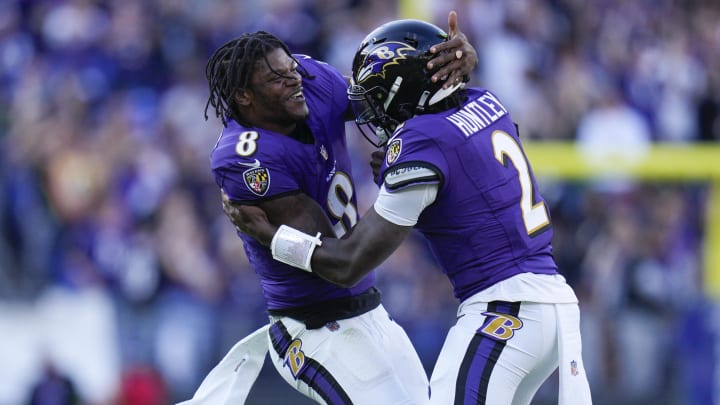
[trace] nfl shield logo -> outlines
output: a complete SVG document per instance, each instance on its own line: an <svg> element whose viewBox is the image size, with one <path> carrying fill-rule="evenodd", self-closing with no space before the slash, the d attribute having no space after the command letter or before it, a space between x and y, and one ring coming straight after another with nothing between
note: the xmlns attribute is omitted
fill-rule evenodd
<svg viewBox="0 0 720 405"><path fill-rule="evenodd" d="M402 139L395 139L388 145L386 153L386 162L388 166L393 164L398 158L400 154L402 146Z"/></svg>
<svg viewBox="0 0 720 405"><path fill-rule="evenodd" d="M244 182L250 191L259 196L264 196L268 190L270 181L269 174L268 170L262 166L258 168L254 168L247 170L243 173Z"/></svg>
<svg viewBox="0 0 720 405"><path fill-rule="evenodd" d="M577 362L574 360L573 359L570 363L570 369L571 375L576 376L580 373L579 372L577 366Z"/></svg>

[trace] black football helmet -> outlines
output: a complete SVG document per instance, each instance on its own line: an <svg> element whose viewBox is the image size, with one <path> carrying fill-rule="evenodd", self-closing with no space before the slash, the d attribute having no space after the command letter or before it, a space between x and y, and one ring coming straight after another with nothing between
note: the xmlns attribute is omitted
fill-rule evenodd
<svg viewBox="0 0 720 405"><path fill-rule="evenodd" d="M431 106L451 95L463 85L457 84L443 90L441 81L433 83L425 64L433 57L430 51L431 46L448 39L447 34L437 26L420 20L406 19L389 22L375 29L361 43L354 57L352 68L352 79L348 94L356 117L355 121L362 134L377 147L384 145L399 124L416 115L425 112Z"/></svg>

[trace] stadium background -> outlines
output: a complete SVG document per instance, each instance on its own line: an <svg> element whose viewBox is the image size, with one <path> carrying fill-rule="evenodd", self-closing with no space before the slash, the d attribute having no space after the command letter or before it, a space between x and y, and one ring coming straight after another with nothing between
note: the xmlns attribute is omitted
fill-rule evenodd
<svg viewBox="0 0 720 405"><path fill-rule="evenodd" d="M203 70L206 59L218 45L244 31L266 29L287 41L293 51L310 54L348 72L352 55L363 34L383 22L400 17L425 18L446 29L447 11L457 9L461 27L479 51L480 64L471 81L498 92L518 123L544 194L552 206L557 262L581 299L584 354L596 404L719 404L720 190L720 3L707 1L640 0L636 1L518 0L393 1L377 0L121 0L0 0L0 393L0 404L162 404L189 398L207 372L235 341L266 322L259 286L231 226L220 211L219 196L208 172L208 153L220 130L219 122L202 119L207 93ZM386 307L408 331L429 372L454 316L456 301L420 239L414 236L377 271ZM284 385L271 369L265 368L251 396L250 404L310 403ZM366 157L371 149L350 123L348 134L353 151L362 213L376 195ZM534 404L555 403L555 380L543 386Z"/></svg>

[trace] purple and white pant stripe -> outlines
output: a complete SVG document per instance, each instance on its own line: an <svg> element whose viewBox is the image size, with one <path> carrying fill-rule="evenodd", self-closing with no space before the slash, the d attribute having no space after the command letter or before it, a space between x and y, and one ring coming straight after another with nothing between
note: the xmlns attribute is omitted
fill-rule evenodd
<svg viewBox="0 0 720 405"><path fill-rule="evenodd" d="M309 387L320 395L328 405L351 405L352 402L347 394L330 372L317 361L305 355L303 364L297 373L297 378L306 383ZM286 356L293 339L281 321L277 321L271 326L269 331L273 347L277 354L282 358Z"/></svg>
<svg viewBox="0 0 720 405"><path fill-rule="evenodd" d="M457 379L454 405L485 405L490 378L493 370L506 344L505 340L494 339L479 332L486 325L482 325L469 344L462 362ZM520 309L520 302L493 301L488 303L487 311L511 315L517 317Z"/></svg>

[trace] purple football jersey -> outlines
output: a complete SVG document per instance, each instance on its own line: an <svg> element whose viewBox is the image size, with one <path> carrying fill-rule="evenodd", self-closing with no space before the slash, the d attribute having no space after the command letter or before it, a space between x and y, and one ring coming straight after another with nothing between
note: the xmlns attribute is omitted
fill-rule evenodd
<svg viewBox="0 0 720 405"><path fill-rule="evenodd" d="M349 103L346 93L347 83L338 71L326 64L302 55L294 55L312 77L303 79L304 94L310 113L306 122L314 137L314 144L305 144L289 136L258 128L248 128L230 119L211 154L212 172L216 182L228 195L232 201L248 204L256 204L263 200L299 192L304 193L319 203L330 219L337 236L341 236L357 223L358 217L354 183L352 179L351 165L346 146L344 117ZM353 288L347 289L336 286L311 273L302 271L273 259L270 249L259 244L256 240L240 234L249 260L260 277L265 299L269 309L284 309L307 305L331 299L355 295L369 289L374 283L374 273L371 273Z"/></svg>
<svg viewBox="0 0 720 405"><path fill-rule="evenodd" d="M434 182L440 184L436 201L423 211L415 227L426 237L436 258L453 285L455 295L460 301L498 282L523 272L557 274L557 266L552 255L550 218L546 205L539 193L536 181L525 155L515 126L507 110L494 95L485 89L471 88L466 91L467 98L460 109L450 109L440 114L420 115L405 122L389 141L380 177L390 192L415 184Z"/></svg>

